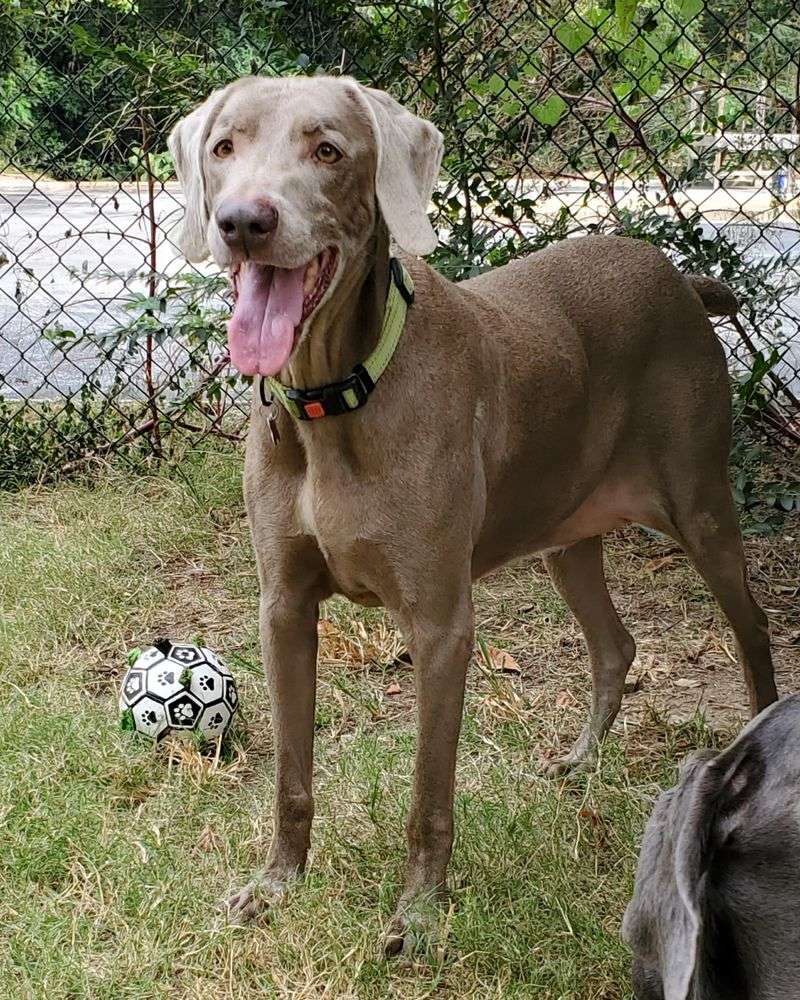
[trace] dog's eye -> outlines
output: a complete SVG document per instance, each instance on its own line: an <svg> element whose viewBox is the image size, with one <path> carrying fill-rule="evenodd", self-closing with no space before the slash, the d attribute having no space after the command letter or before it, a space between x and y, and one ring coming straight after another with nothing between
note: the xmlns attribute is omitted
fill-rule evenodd
<svg viewBox="0 0 800 1000"><path fill-rule="evenodd" d="M228 139L223 139L216 144L213 149L214 155L220 158L226 157L233 153L233 143Z"/></svg>
<svg viewBox="0 0 800 1000"><path fill-rule="evenodd" d="M331 164L336 162L342 158L341 152L329 142L323 142L318 145L314 155L321 163Z"/></svg>

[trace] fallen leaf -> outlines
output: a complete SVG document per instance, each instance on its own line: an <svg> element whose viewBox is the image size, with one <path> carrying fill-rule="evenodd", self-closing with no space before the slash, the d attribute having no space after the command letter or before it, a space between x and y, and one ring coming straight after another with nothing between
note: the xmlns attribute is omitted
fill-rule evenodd
<svg viewBox="0 0 800 1000"><path fill-rule="evenodd" d="M219 839L217 835L211 827L206 825L197 837L196 842L196 849L207 852L219 850Z"/></svg>
<svg viewBox="0 0 800 1000"><path fill-rule="evenodd" d="M391 682L384 691L387 696L392 696L400 694L402 690L401 685L396 681Z"/></svg>
<svg viewBox="0 0 800 1000"><path fill-rule="evenodd" d="M679 678L674 681L676 686L683 688L696 688L702 686L702 680L695 678Z"/></svg>
<svg viewBox="0 0 800 1000"><path fill-rule="evenodd" d="M645 567L646 571L652 575L654 575L674 562L674 555L667 555L660 558L654 559L648 562Z"/></svg>
<svg viewBox="0 0 800 1000"><path fill-rule="evenodd" d="M557 707L564 708L573 707L578 704L578 700L571 691L564 689L566 690L559 691L555 700Z"/></svg>
<svg viewBox="0 0 800 1000"><path fill-rule="evenodd" d="M486 645L486 651L492 668L498 672L516 674L521 674L521 668L518 662L511 654L506 651L490 645Z"/></svg>

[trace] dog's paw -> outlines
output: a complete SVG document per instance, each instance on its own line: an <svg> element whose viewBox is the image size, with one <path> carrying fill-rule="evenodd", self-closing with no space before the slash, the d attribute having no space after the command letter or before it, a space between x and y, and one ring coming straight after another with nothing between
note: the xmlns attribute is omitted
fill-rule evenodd
<svg viewBox="0 0 800 1000"><path fill-rule="evenodd" d="M394 958L404 961L411 961L415 957L426 951L429 943L424 922L418 918L416 914L408 913L404 915L395 915L386 929L382 942L384 955L388 958Z"/></svg>
<svg viewBox="0 0 800 1000"><path fill-rule="evenodd" d="M382 944L384 955L388 958L396 957L402 954L406 945L406 927L405 920L400 917L394 917L386 929L384 933Z"/></svg>
<svg viewBox="0 0 800 1000"><path fill-rule="evenodd" d="M593 770L596 764L596 759L587 754L578 755L571 753L554 760L545 765L544 772L545 777L555 780Z"/></svg>
<svg viewBox="0 0 800 1000"><path fill-rule="evenodd" d="M280 904L288 890L288 878L281 878L265 872L221 902L220 908L231 924L243 925L262 918Z"/></svg>
<svg viewBox="0 0 800 1000"><path fill-rule="evenodd" d="M441 911L432 898L426 896L420 899L414 904L401 904L385 930L382 941L383 953L388 958L396 958L407 961L422 957L430 952L437 943L439 922L441 917Z"/></svg>

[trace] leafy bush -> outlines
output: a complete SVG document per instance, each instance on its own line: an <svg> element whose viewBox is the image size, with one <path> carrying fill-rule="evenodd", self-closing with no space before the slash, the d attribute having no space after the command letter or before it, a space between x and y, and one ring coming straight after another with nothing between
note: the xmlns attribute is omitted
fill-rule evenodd
<svg viewBox="0 0 800 1000"><path fill-rule="evenodd" d="M73 462L78 461L88 454L99 455L105 452L109 441L121 441L130 429L130 419L120 401L112 402L87 384L75 400L19 404L0 397L0 489L11 489L58 476ZM120 447L118 453L122 459L144 461L150 450L139 440L128 448Z"/></svg>

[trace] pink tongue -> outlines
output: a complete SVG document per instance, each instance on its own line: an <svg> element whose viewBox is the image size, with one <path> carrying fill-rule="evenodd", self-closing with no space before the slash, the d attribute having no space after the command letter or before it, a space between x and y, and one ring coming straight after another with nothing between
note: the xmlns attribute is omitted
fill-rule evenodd
<svg viewBox="0 0 800 1000"><path fill-rule="evenodd" d="M288 270L245 262L239 272L237 301L228 326L228 333L231 362L244 375L275 375L284 367L293 350L295 329L301 321L303 305L303 280L306 266Z"/></svg>

